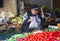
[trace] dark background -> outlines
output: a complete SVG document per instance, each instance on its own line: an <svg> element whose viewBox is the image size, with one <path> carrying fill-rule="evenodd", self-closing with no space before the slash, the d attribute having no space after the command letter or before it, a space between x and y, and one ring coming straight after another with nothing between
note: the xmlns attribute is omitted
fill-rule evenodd
<svg viewBox="0 0 60 41"><path fill-rule="evenodd" d="M0 8L4 7L3 6L3 0L0 0Z"/></svg>
<svg viewBox="0 0 60 41"><path fill-rule="evenodd" d="M56 8L60 8L60 0L53 0L53 7Z"/></svg>

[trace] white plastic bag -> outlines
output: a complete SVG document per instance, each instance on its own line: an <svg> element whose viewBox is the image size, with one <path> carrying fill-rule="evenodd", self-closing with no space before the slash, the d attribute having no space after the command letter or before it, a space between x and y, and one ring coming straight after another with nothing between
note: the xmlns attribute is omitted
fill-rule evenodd
<svg viewBox="0 0 60 41"><path fill-rule="evenodd" d="M37 24L36 20L34 20L30 23L29 28L30 29L39 27L38 26L38 22Z"/></svg>

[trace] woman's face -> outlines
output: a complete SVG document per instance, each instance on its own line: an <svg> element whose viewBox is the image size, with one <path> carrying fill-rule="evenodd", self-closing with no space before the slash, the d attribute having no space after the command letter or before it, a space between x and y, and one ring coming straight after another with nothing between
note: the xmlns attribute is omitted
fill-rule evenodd
<svg viewBox="0 0 60 41"><path fill-rule="evenodd" d="M37 14L38 11L37 11L33 9L31 10L32 14L35 14L33 15Z"/></svg>

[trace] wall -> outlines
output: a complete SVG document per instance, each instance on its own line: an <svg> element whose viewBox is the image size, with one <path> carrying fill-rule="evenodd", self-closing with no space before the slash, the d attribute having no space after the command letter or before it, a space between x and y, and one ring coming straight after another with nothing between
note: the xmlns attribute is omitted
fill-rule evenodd
<svg viewBox="0 0 60 41"><path fill-rule="evenodd" d="M60 0L53 0L53 8L60 8Z"/></svg>
<svg viewBox="0 0 60 41"><path fill-rule="evenodd" d="M51 0L29 0L31 1L25 0L26 3L28 3L40 5L45 5L49 8L53 8L51 6Z"/></svg>
<svg viewBox="0 0 60 41"><path fill-rule="evenodd" d="M15 0L4 0L4 7L2 8L0 8L0 12L3 11L12 11L15 15L16 13L16 7Z"/></svg>

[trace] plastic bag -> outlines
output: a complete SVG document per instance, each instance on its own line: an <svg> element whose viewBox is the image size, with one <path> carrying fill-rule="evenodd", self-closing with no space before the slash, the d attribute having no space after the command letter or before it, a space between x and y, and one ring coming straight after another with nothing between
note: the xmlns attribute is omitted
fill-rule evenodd
<svg viewBox="0 0 60 41"><path fill-rule="evenodd" d="M30 23L29 28L30 29L39 27L38 26L38 22L37 24L36 20L34 20Z"/></svg>

